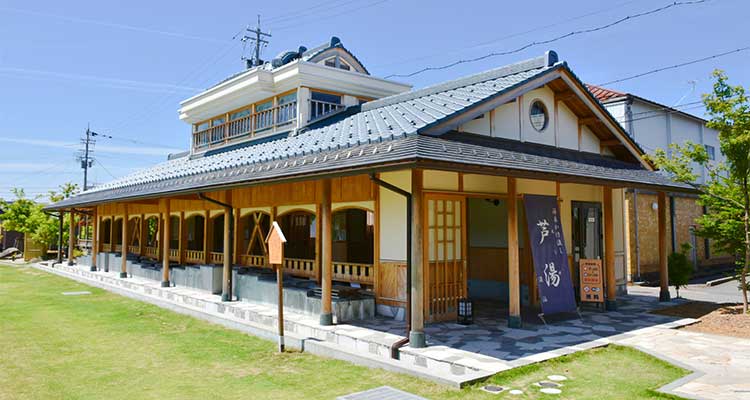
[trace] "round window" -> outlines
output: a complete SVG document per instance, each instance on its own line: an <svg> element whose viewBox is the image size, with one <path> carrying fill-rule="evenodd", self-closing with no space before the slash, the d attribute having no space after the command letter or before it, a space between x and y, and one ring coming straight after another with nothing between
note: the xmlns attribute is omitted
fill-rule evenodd
<svg viewBox="0 0 750 400"><path fill-rule="evenodd" d="M541 132L547 128L549 121L548 111L543 102L539 100L536 100L532 102L529 114L530 114L530 121L532 126L536 131Z"/></svg>

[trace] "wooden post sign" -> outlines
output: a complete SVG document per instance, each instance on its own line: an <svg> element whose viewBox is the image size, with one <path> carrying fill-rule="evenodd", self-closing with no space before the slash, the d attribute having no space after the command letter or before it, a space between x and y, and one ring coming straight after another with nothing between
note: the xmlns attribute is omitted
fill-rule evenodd
<svg viewBox="0 0 750 400"><path fill-rule="evenodd" d="M579 262L580 288L580 298L582 302L587 302L604 303L603 283L602 261L599 259L581 259Z"/></svg>
<svg viewBox="0 0 750 400"><path fill-rule="evenodd" d="M284 352L284 333L283 310L283 271L284 249L284 245L287 241L278 223L274 221L267 236L266 241L268 252L268 262L276 270L277 276L278 304L278 320L279 352Z"/></svg>

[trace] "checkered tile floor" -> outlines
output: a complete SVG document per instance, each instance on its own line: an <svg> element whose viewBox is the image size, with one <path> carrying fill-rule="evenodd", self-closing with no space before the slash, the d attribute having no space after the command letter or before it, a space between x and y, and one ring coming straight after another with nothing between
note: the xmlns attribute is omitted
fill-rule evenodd
<svg viewBox="0 0 750 400"><path fill-rule="evenodd" d="M448 322L429 324L425 329L429 345L443 345L462 350L478 353L508 361L548 351L592 341L598 339L676 320L675 318L651 314L650 311L662 307L656 298L645 296L623 296L618 299L618 311L603 311L590 308L581 311L581 319L576 315L571 315L565 318L547 318L547 326L533 313L525 310L523 329L508 329L507 321L503 316L507 315L507 307L499 303L475 302L474 324L464 325ZM356 322L357 326L404 336L406 323L380 317L375 320Z"/></svg>

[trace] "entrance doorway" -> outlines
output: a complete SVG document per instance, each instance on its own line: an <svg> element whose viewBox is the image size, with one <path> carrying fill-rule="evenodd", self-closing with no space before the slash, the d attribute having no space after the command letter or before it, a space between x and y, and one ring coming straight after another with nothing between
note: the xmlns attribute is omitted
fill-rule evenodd
<svg viewBox="0 0 750 400"><path fill-rule="evenodd" d="M572 234L573 264L573 282L575 290L576 301L580 303L580 265L579 263L581 259L602 259L603 253L602 204L597 202L574 202L572 204L572 212L573 230Z"/></svg>
<svg viewBox="0 0 750 400"><path fill-rule="evenodd" d="M424 251L426 256L425 275L425 295L427 318L429 322L456 320L458 299L466 297L466 259L465 198L459 196L426 194L425 199L425 234Z"/></svg>

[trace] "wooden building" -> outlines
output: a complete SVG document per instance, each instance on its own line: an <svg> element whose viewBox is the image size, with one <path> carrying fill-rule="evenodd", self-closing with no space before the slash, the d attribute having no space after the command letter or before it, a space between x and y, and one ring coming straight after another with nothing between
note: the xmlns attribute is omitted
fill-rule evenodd
<svg viewBox="0 0 750 400"><path fill-rule="evenodd" d="M616 265L624 263L625 235L623 201L625 188L643 188L659 193L659 257L661 274L666 274L667 247L664 206L665 193L690 190L660 175L641 157L643 153L554 51L543 56L411 92L406 85L371 77L361 63L336 39L316 49L284 53L285 59L246 71L182 103L181 118L192 125L193 145L190 153L82 193L49 207L60 211L93 213L95 224L93 269L103 252L121 253L124 280L127 253L162 260L163 284L169 285L171 264L223 264L223 299L232 301L231 267L267 267L265 238L272 220L278 222L286 236L284 272L318 282L322 299L321 324L332 324L332 291L345 285L372 293L381 314L396 315L410 303L411 346L425 346L424 324L455 319L458 298L493 299L508 305L498 315L518 327L522 308L538 305L538 292L530 257L520 200L528 193L557 196L574 282L579 259L603 259L608 306L615 307L617 294Z"/></svg>

